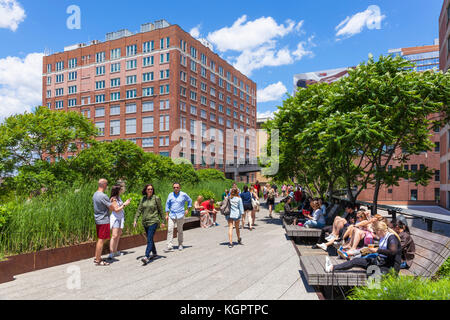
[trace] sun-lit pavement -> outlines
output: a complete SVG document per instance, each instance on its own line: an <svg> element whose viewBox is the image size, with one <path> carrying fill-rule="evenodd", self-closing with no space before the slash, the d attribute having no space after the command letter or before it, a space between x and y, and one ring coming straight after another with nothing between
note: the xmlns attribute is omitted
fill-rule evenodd
<svg viewBox="0 0 450 320"><path fill-rule="evenodd" d="M251 231L246 228L242 232L243 245L236 245L232 248L228 248L226 221L222 215L218 215L219 226L208 229L193 229L184 232L184 250L164 254L165 242L156 243L157 251L163 257L143 267L139 259L145 251L145 246L127 250L130 254L120 257L108 267L94 266L93 258L47 269L16 276L16 281L0 284L0 299L126 299L225 300L235 300L319 299L314 291L302 280L298 256L291 242L287 240L279 219L268 219L268 209L262 208L257 217L255 230ZM234 233L234 241L238 242ZM176 238L173 244L177 245Z"/></svg>

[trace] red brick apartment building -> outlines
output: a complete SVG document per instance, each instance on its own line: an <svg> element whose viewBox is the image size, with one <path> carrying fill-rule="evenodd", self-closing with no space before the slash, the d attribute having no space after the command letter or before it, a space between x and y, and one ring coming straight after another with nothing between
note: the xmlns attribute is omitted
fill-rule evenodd
<svg viewBox="0 0 450 320"><path fill-rule="evenodd" d="M440 158L440 171L441 175L440 196L440 205L450 210L450 126L447 124L440 132L440 143L441 147ZM440 56L440 70L447 72L450 66L450 0L444 0L439 20L439 40L440 46L439 50Z"/></svg>
<svg viewBox="0 0 450 320"><path fill-rule="evenodd" d="M134 142L146 151L177 158L181 156L190 160L198 168L216 168L226 172L229 178L241 181L250 180L258 170L253 164L256 160L256 119L257 115L256 84L212 51L212 46L204 40L197 40L177 25L171 25L164 20L141 25L141 32L134 34L125 29L107 34L105 43L96 40L89 43L65 47L63 52L45 56L43 60L43 104L53 110L67 111L72 110L80 112L93 121L100 132L98 140L126 139ZM180 129L186 129L180 135Z"/></svg>

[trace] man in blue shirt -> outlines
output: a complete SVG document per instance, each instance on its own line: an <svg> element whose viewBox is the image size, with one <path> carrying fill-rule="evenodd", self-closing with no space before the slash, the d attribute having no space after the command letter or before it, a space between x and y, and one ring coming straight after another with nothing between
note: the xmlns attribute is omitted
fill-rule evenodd
<svg viewBox="0 0 450 320"><path fill-rule="evenodd" d="M165 211L166 213L166 219L168 222L167 248L164 252L169 252L173 250L173 233L176 222L178 235L179 251L183 250L183 232L184 218L188 213L188 211L192 206L192 201L190 197L185 193L181 191L181 187L179 183L173 183L173 192L169 194L167 199ZM184 209L186 202L188 206L187 210Z"/></svg>

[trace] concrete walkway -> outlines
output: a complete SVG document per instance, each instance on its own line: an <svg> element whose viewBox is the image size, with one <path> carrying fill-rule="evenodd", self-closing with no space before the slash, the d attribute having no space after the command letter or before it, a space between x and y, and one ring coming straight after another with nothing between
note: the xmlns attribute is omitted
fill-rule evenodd
<svg viewBox="0 0 450 320"><path fill-rule="evenodd" d="M93 265L93 258L47 269L16 276L16 281L0 284L0 299L74 299L123 299L218 300L318 300L314 290L303 281L300 272L299 258L291 242L287 240L279 219L268 219L268 211L262 207L257 216L256 229L251 231L247 229L241 230L243 245L236 245L232 248L228 248L228 242L226 222L222 215L218 215L219 226L208 229L193 229L184 232L184 250L164 254L165 242L156 243L158 253L165 257L155 261L144 267L138 258L145 252L145 246L128 250L129 254L120 257L108 267L101 267ZM237 241L235 233L232 238Z"/></svg>

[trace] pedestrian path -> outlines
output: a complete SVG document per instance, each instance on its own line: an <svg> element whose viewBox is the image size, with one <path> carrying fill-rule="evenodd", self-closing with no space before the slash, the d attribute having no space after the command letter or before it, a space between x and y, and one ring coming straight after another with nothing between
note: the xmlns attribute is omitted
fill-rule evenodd
<svg viewBox="0 0 450 320"><path fill-rule="evenodd" d="M256 228L252 231L247 229L241 230L243 245L236 245L232 248L228 248L227 226L224 217L218 213L218 226L207 229L196 228L184 232L184 250L164 253L165 242L156 243L158 253L164 257L143 266L139 259L145 251L145 246L127 250L129 254L119 257L108 267L93 266L93 258L47 269L16 276L16 281L0 284L0 299L127 299L145 299L158 300L163 299L188 300L294 300L314 300L318 299L313 289L303 282L300 272L299 258L291 242L287 240L279 219L269 219L267 209L263 208L257 215ZM174 239L175 248L177 248L177 239ZM232 239L237 242L235 232Z"/></svg>

